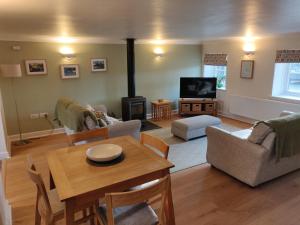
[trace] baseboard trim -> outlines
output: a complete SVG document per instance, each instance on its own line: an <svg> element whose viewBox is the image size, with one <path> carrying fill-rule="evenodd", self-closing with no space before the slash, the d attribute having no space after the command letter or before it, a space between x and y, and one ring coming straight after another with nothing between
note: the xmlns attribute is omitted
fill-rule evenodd
<svg viewBox="0 0 300 225"><path fill-rule="evenodd" d="M37 138L45 136L53 135L58 134L65 133L65 132L64 128L57 128L53 130L45 130L32 132L24 133L22 135L23 139L28 139ZM11 142L20 140L19 135L20 134L16 134L14 135L10 135L9 137L9 141Z"/></svg>
<svg viewBox="0 0 300 225"><path fill-rule="evenodd" d="M255 122L255 120L248 118L236 115L230 113L218 112L218 116L222 116L227 118L236 120L247 123L252 124L256 123Z"/></svg>

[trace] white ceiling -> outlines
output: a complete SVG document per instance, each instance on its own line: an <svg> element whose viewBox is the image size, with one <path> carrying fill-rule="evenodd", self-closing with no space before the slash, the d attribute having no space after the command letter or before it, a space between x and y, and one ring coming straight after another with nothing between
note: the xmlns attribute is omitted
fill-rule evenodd
<svg viewBox="0 0 300 225"><path fill-rule="evenodd" d="M132 37L146 41L153 39L161 39L168 40L173 43L198 43L204 40L244 36L248 32L257 37L296 32L300 32L300 0L0 0L0 40L9 40L42 41L56 41L59 36L72 37L79 42L100 42L113 43L118 42L127 37Z"/></svg>

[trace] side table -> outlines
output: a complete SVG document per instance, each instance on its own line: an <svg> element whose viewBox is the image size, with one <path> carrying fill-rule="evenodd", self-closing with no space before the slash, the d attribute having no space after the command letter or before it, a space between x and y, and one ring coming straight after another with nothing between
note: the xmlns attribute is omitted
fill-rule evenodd
<svg viewBox="0 0 300 225"><path fill-rule="evenodd" d="M151 102L152 114L152 119L155 120L161 120L165 119L167 120L171 119L171 111L172 113L171 106L171 101L167 100L163 100L165 101L153 101Z"/></svg>

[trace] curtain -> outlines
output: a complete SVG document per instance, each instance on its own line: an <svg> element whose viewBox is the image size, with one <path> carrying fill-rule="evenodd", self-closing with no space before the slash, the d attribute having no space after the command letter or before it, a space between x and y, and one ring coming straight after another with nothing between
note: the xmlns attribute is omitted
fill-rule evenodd
<svg viewBox="0 0 300 225"><path fill-rule="evenodd" d="M209 65L222 66L226 66L227 64L227 54L205 54L204 61L204 65Z"/></svg>
<svg viewBox="0 0 300 225"><path fill-rule="evenodd" d="M300 63L300 50L277 50L276 55L275 63Z"/></svg>

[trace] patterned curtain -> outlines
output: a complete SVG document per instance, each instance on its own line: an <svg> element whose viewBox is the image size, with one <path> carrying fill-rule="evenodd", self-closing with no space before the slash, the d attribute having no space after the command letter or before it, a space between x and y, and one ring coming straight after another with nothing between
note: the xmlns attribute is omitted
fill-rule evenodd
<svg viewBox="0 0 300 225"><path fill-rule="evenodd" d="M209 65L222 66L226 66L227 64L227 54L205 54L204 61L204 65Z"/></svg>
<svg viewBox="0 0 300 225"><path fill-rule="evenodd" d="M276 54L276 58L275 62L278 63L300 63L300 50L277 50Z"/></svg>

